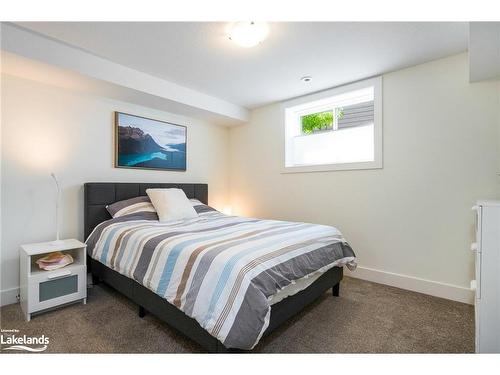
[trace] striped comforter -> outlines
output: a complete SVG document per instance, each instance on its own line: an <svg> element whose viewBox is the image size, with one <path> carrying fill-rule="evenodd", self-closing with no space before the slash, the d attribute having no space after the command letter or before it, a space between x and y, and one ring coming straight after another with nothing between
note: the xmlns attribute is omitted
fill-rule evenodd
<svg viewBox="0 0 500 375"><path fill-rule="evenodd" d="M89 255L112 269L135 280L159 295L191 317L197 320L202 327L229 348L251 349L256 345L269 324L270 310L269 298L287 285L318 270L325 271L334 266L344 266L355 267L355 255L338 230L330 226L227 216L197 201L192 203L199 214L198 218L183 221L160 223L154 213L133 214L106 221L97 226L87 240Z"/></svg>

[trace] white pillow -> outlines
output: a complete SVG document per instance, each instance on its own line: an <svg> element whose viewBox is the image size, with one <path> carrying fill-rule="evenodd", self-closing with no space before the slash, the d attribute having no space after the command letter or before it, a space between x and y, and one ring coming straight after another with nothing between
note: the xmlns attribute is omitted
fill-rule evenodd
<svg viewBox="0 0 500 375"><path fill-rule="evenodd" d="M188 219L199 217L192 204L181 189L173 188L168 189L147 189L146 192L157 212L160 222Z"/></svg>

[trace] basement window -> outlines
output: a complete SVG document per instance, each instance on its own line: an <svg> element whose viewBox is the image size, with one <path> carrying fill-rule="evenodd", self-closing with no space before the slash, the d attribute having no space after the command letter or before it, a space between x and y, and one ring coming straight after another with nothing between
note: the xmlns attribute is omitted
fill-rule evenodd
<svg viewBox="0 0 500 375"><path fill-rule="evenodd" d="M319 171L382 168L382 77L378 77L336 88L290 101L285 104L285 160L283 172L310 172Z"/></svg>

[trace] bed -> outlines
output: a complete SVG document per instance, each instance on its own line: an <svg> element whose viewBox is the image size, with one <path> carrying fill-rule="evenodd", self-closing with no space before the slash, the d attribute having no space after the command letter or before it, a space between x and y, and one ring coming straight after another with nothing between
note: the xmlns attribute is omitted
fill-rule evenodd
<svg viewBox="0 0 500 375"><path fill-rule="evenodd" d="M338 296L343 273L343 266L355 267L354 253L335 228L304 223L294 223L227 216L208 206L208 184L108 183L85 183L84 188L84 232L88 247L88 263L94 284L103 281L136 303L141 317L147 312L153 314L206 349L216 353L239 352L252 349L264 335L268 334L331 288L333 296ZM200 217L190 221L167 224L134 216L112 220L105 206L116 202L146 195L147 188L180 188L192 201ZM252 260L239 270L236 265L247 258ZM249 258L250 249L261 257ZM207 266L203 266L205 259L211 259ZM122 243L125 235L128 243Z"/></svg>

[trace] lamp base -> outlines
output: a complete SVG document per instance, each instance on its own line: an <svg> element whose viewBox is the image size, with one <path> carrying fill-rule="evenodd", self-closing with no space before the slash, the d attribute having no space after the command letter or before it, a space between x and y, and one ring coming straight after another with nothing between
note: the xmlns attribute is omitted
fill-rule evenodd
<svg viewBox="0 0 500 375"><path fill-rule="evenodd" d="M48 244L52 246L59 246L64 243L64 240L59 239L57 240L49 241Z"/></svg>

